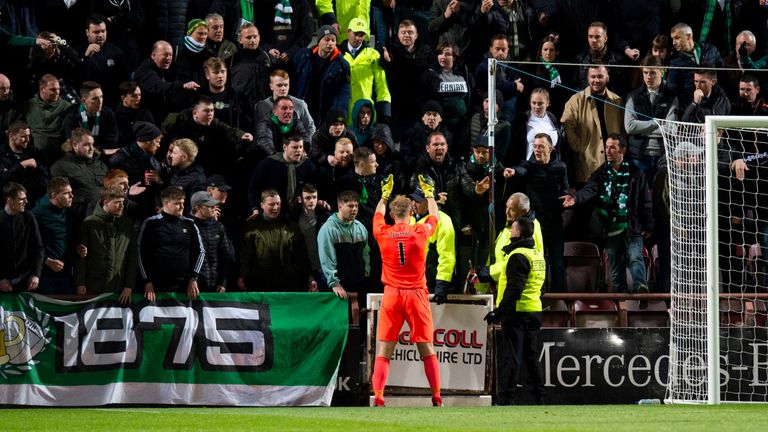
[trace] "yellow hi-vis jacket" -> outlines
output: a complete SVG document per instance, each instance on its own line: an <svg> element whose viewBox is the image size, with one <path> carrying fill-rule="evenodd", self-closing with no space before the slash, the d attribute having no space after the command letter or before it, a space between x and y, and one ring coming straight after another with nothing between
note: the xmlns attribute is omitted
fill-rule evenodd
<svg viewBox="0 0 768 432"><path fill-rule="evenodd" d="M515 311L520 312L542 312L541 292L546 276L546 263L543 254L532 248L522 247L517 247L508 254L505 258L505 270L500 274L496 304L497 309L501 307L502 302L507 303L515 300ZM516 298L518 293L507 292L507 265L512 265L508 262L515 254L520 254L527 260L529 267L526 281L519 294L519 298ZM507 296L515 296L510 298L504 299L505 292Z"/></svg>
<svg viewBox="0 0 768 432"><path fill-rule="evenodd" d="M432 236L428 239L427 247L424 251L428 254L430 249L429 245L435 243L438 258L436 280L451 282L456 262L455 245L455 233L451 218L445 213L439 210L438 223L436 229ZM412 224L425 222L429 214L427 214L417 221L412 216L410 223Z"/></svg>

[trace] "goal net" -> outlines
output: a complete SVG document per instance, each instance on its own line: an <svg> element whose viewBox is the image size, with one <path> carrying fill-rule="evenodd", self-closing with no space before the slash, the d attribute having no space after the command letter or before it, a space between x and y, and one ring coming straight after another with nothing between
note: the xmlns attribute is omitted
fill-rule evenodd
<svg viewBox="0 0 768 432"><path fill-rule="evenodd" d="M764 257L768 243L768 127L768 118L711 116L705 125L660 121L666 149L669 198L669 228L671 236L671 301L670 356L666 401L673 403L768 402L768 334L766 328L766 267Z"/></svg>

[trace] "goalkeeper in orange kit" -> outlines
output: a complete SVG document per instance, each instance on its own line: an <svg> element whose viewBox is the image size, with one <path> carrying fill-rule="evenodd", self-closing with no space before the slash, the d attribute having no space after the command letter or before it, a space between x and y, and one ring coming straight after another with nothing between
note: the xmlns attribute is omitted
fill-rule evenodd
<svg viewBox="0 0 768 432"><path fill-rule="evenodd" d="M433 344L433 326L425 275L427 239L435 232L438 221L438 208L434 198L434 184L428 176L419 176L420 186L428 203L429 215L424 224L410 225L411 203L407 197L400 195L389 201L394 182L390 174L382 184L382 192L373 221L373 234L380 247L382 262L382 281L385 286L378 320L376 354L372 379L375 406L384 406L383 394L389 370L390 361L404 321L409 324L411 331L411 341L415 342L424 362L425 373L431 389L433 406L441 406L439 367ZM395 220L395 225L386 225L385 214L388 202L391 217Z"/></svg>

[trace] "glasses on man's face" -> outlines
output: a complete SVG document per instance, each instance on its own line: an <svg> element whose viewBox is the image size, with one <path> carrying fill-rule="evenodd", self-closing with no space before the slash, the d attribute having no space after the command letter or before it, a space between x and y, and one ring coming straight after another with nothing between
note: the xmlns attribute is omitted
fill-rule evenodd
<svg viewBox="0 0 768 432"><path fill-rule="evenodd" d="M19 202L24 202L24 203L28 202L28 201L27 197L19 197L17 198L13 198L14 201Z"/></svg>

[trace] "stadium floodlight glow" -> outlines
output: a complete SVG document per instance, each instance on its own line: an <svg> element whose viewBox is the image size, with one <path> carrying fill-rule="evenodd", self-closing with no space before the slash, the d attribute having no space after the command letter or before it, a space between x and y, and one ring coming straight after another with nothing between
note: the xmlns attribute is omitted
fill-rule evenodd
<svg viewBox="0 0 768 432"><path fill-rule="evenodd" d="M668 382L665 401L671 403L768 402L768 331L765 327L766 281L762 259L758 258L761 247L753 244L762 231L768 231L764 203L768 200L768 178L768 117L726 116L706 116L705 125L658 120L665 142L670 206L671 268L670 347ZM734 168L739 161L749 163L745 178L739 178Z"/></svg>

